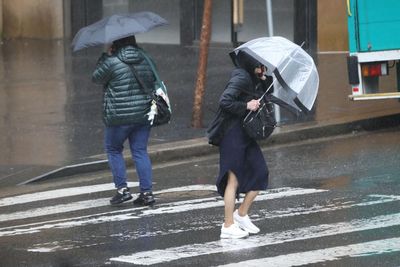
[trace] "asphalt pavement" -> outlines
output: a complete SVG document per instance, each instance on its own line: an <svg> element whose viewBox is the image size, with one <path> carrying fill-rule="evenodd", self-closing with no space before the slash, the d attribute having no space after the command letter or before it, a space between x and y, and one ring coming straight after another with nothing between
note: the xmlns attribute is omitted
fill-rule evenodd
<svg viewBox="0 0 400 267"><path fill-rule="evenodd" d="M260 193L253 204L249 216L261 231L246 238L237 240L220 240L220 231L223 220L224 201L216 192L215 177L218 172L218 154L162 163L158 162L153 165L153 188L157 203L152 207L135 206L129 201L118 206L109 206L109 199L115 193L108 170L6 188L0 188L0 266L27 266L31 267L48 266L114 266L281 266L328 266L397 267L400 263L400 175L400 139L399 127L371 132L363 132L262 148L270 171L269 189ZM136 198L138 191L137 174L133 168L128 168L129 187Z"/></svg>
<svg viewBox="0 0 400 267"><path fill-rule="evenodd" d="M24 183L107 168L103 147L103 126L101 120L101 109L102 87L91 83L91 74L102 47L89 49L73 54L69 46L69 42L30 40L11 40L2 42L0 47L0 129L2 133L0 140L2 151L0 155L0 186ZM184 47L177 45L158 45L142 44L156 62L161 76L168 88L173 110L173 117L170 124L152 129L149 150L153 161L166 161L218 152L216 148L208 145L205 136L205 128L212 119L217 108L217 101L229 77L232 66L228 54L233 49L228 45L211 45L209 50L206 87L203 105L203 128L196 129L191 127L193 96L197 76L198 46ZM347 99L351 89L347 83L346 53L319 53L317 66L320 77L320 87L315 107L310 115L295 118L282 109L280 126L268 140L262 142L263 146L307 139L348 133L354 131L370 130L398 125L400 120L400 103L396 100L381 100L354 102ZM382 83L382 87L391 87L394 81L389 78Z"/></svg>

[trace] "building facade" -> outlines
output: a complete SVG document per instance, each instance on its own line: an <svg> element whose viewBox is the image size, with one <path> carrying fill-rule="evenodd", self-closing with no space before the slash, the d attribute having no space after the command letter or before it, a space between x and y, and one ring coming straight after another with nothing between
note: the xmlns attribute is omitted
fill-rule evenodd
<svg viewBox="0 0 400 267"><path fill-rule="evenodd" d="M169 21L169 25L138 36L138 42L188 45L192 45L199 41L202 18L203 0L69 0L44 0L40 1L30 0L0 0L0 31L3 38L69 39L81 28L111 14L150 10L156 12ZM283 36L297 43L305 42L305 49L312 53L319 51L347 51L346 9L344 1L290 0L215 0L213 3L211 44L232 44L239 43L262 36L277 35Z"/></svg>

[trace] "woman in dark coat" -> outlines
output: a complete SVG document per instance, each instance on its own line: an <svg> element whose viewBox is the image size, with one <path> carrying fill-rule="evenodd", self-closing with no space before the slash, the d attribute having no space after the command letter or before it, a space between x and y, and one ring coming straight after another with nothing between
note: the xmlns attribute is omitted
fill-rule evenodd
<svg viewBox="0 0 400 267"><path fill-rule="evenodd" d="M248 215L249 210L255 198L258 194L260 190L266 190L268 183L268 169L261 150L257 142L249 137L244 131L242 124L243 119L249 111L254 111L258 109L260 105L259 98L272 82L272 78L265 76L265 67L246 53L241 51L236 58L238 67L233 70L229 81L223 93L220 98L219 104L223 114L224 120L222 134L222 138L219 144L220 158L220 169L218 178L216 183L219 194L224 198L225 206L225 216L224 223L221 228L221 238L239 238L247 236L250 232L254 234L259 232L259 228L252 223ZM241 192L245 194L244 200L238 209L234 211L235 205L235 200Z"/></svg>

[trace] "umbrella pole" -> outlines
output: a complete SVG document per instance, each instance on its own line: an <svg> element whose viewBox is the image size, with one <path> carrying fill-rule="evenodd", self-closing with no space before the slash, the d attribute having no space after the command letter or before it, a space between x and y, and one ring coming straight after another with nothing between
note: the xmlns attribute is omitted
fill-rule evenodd
<svg viewBox="0 0 400 267"><path fill-rule="evenodd" d="M273 28L273 20L272 9L272 5L271 0L266 0L266 10L267 16L268 30L269 36L273 37L272 36L274 35Z"/></svg>
<svg viewBox="0 0 400 267"><path fill-rule="evenodd" d="M275 82L272 82L265 92L263 94L258 100L261 100L269 91L272 87L274 83Z"/></svg>

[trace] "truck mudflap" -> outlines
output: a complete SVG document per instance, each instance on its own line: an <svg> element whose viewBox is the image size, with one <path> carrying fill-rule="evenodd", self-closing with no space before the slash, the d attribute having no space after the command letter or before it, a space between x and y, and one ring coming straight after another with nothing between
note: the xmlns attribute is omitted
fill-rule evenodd
<svg viewBox="0 0 400 267"><path fill-rule="evenodd" d="M348 72L349 84L354 85L359 84L360 82L360 81L358 73L358 57L356 56L348 56L347 58Z"/></svg>

